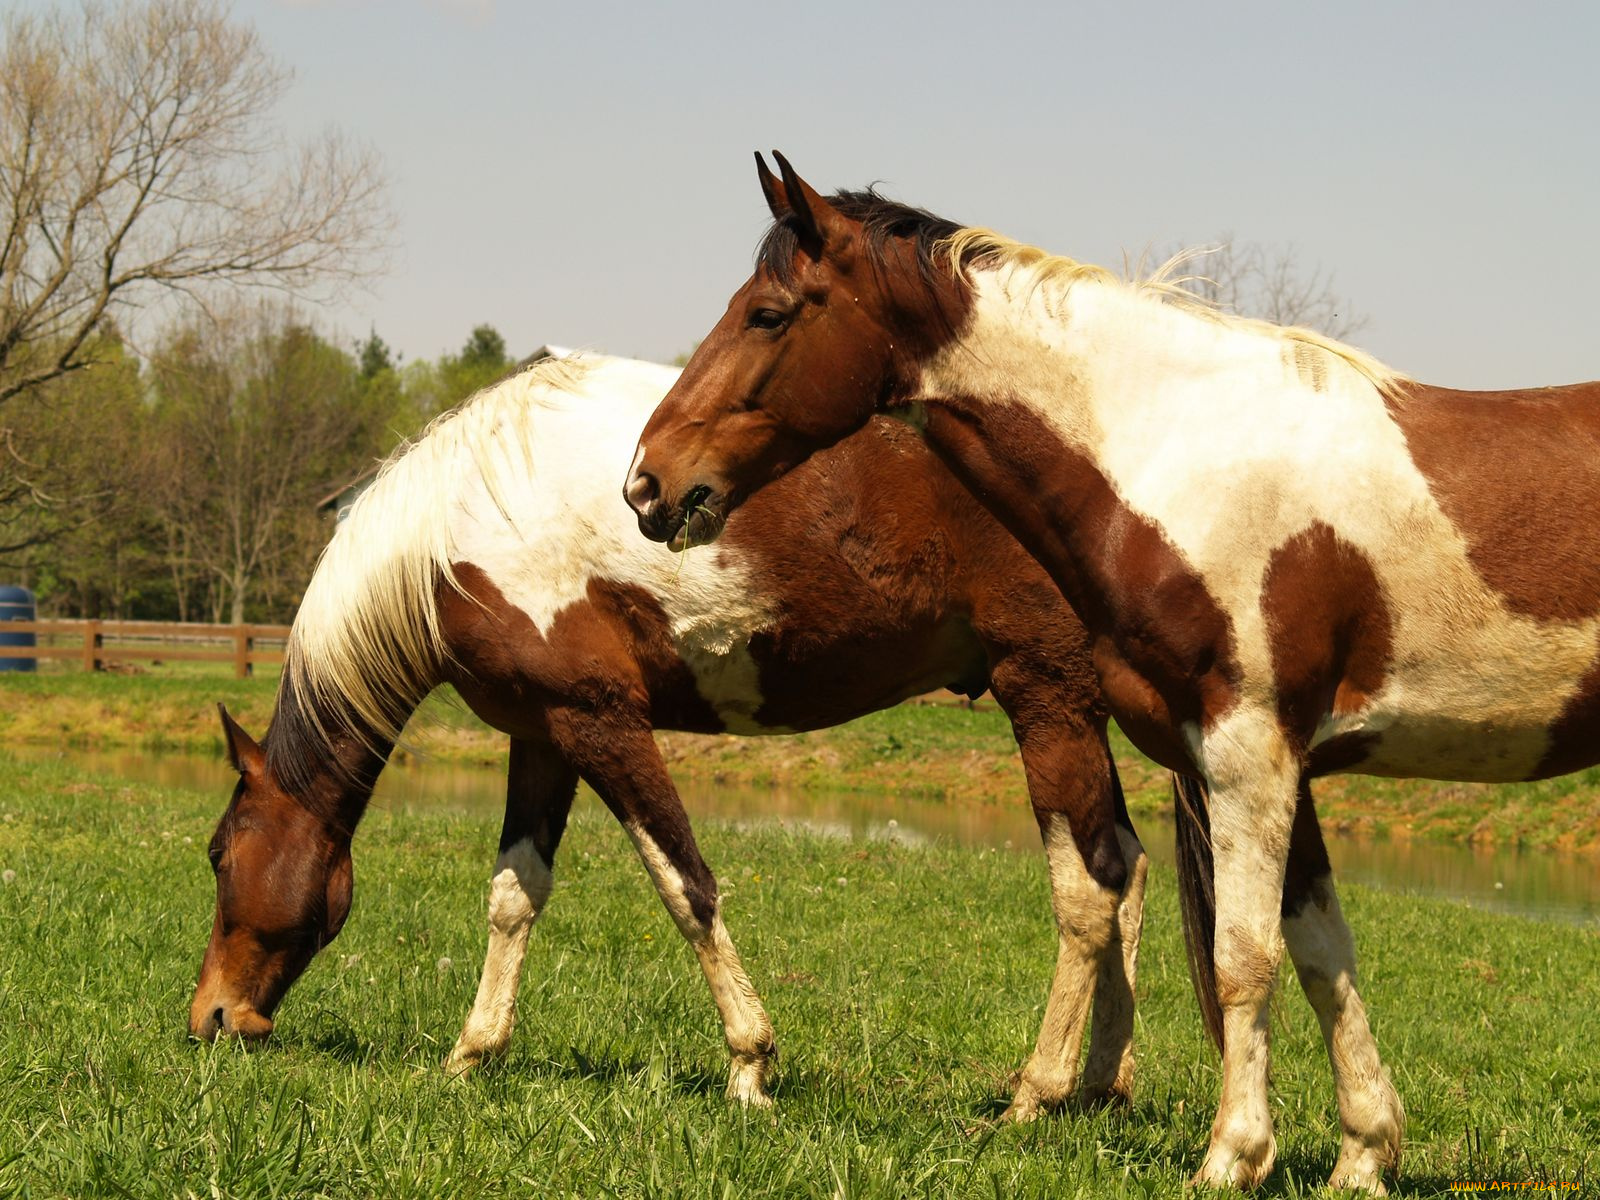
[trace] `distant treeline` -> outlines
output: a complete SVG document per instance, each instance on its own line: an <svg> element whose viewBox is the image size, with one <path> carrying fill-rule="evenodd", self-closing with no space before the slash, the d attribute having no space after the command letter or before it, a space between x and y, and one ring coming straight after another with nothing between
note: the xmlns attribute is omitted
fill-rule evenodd
<svg viewBox="0 0 1600 1200"><path fill-rule="evenodd" d="M109 328L101 329L90 365L7 403L0 418L0 583L19 583L36 591L42 615L136 619L289 622L332 524L316 505L375 463L434 416L502 375L514 364L499 333L488 325L475 327L458 353L401 364L376 332L351 347L336 345L290 308L266 305L191 320L174 327L148 355L138 356Z"/></svg>

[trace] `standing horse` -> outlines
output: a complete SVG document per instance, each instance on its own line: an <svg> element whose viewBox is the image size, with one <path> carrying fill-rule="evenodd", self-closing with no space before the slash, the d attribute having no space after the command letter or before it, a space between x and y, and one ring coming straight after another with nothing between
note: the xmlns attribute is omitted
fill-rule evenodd
<svg viewBox="0 0 1600 1200"><path fill-rule="evenodd" d="M1204 311L1170 286L1125 284L1103 271L858 191L824 199L779 159L781 180L757 157L762 188L774 218L751 276L646 427L624 490L647 537L705 542L740 501L884 409L901 414L1048 570L1085 623L1107 707L1137 746L1160 763L1207 780L1215 867L1215 992L1223 1013L1223 1089L1200 1182L1255 1185L1271 1170L1276 1150L1268 1101L1269 1001L1285 940L1325 1033L1344 1136L1332 1183L1377 1189L1398 1160L1404 1118L1356 993L1353 942L1327 878L1314 880L1298 906L1279 894L1300 828L1293 816L1305 779L1333 771L1494 781L1530 779L1578 769L1600 755L1600 384L1504 393L1460 393L1409 382L1357 351L1310 332Z"/></svg>
<svg viewBox="0 0 1600 1200"><path fill-rule="evenodd" d="M629 360L589 359L539 364L471 400L390 462L333 537L296 617L271 727L260 747L223 713L228 752L241 777L210 846L218 905L189 1019L194 1036L266 1036L284 993L346 919L353 887L349 843L389 749L414 707L436 684L451 682L476 714L512 736L505 821L489 899L490 941L480 989L448 1065L461 1071L507 1047L528 932L551 893L553 862L579 777L589 782L629 833L670 915L697 955L720 1013L732 1059L728 1093L744 1103L766 1103L773 1030L721 919L718 892L652 736L652 728L768 734L833 725L943 685L974 696L991 687L1013 723L1048 861L1060 950L1042 1028L1010 1108L1018 1116L1083 1097L1126 1097L1132 1084L1133 987L1147 862L1117 785L1083 630L1052 583L902 424L881 421L810 462L745 510L718 548L677 557L640 540L613 484L645 420L677 372ZM1079 1050L1092 999L1092 1037L1080 1081Z"/></svg>

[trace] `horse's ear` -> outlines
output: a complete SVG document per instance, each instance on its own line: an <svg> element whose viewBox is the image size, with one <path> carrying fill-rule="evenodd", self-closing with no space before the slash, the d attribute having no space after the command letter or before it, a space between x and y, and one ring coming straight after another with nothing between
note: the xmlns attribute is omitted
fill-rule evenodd
<svg viewBox="0 0 1600 1200"><path fill-rule="evenodd" d="M789 206L779 181L767 165L761 152L756 151L754 155L758 170L758 177L765 200L774 219L781 220L790 213Z"/></svg>
<svg viewBox="0 0 1600 1200"><path fill-rule="evenodd" d="M777 150L772 151L782 175L782 201L774 199L775 187L766 163L762 163L762 189L766 196L766 206L772 210L774 218L789 218L800 237L800 248L815 258L821 258L824 249L834 256L849 257L851 241L850 226L820 192L806 182Z"/></svg>
<svg viewBox="0 0 1600 1200"><path fill-rule="evenodd" d="M228 758L235 771L243 776L259 772L263 762L263 753L259 745L237 723L226 710L225 705L219 702L218 708L223 728Z"/></svg>
<svg viewBox="0 0 1600 1200"><path fill-rule="evenodd" d="M772 152L781 173L784 197L788 214L797 228L802 245L813 253L819 254L826 241L825 232L818 219L819 214L829 211L826 200L800 178L786 158L775 148Z"/></svg>

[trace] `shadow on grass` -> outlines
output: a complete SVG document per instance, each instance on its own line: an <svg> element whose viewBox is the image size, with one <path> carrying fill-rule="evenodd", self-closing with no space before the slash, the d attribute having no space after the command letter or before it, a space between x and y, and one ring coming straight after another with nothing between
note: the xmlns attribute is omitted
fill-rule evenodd
<svg viewBox="0 0 1600 1200"><path fill-rule="evenodd" d="M626 1056L607 1051L591 1054L576 1046L569 1046L565 1058L529 1057L514 1054L486 1059L475 1066L465 1078L524 1078L568 1082L591 1082L612 1087L628 1086L651 1073L652 1060L636 1056ZM685 1095L721 1096L726 1086L726 1074L705 1066L679 1067L668 1066L661 1076L661 1082L669 1090Z"/></svg>

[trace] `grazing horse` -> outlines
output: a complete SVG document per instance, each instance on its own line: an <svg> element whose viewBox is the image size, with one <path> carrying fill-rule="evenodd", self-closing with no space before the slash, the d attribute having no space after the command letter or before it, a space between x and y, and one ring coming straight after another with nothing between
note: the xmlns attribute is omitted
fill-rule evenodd
<svg viewBox="0 0 1600 1200"><path fill-rule="evenodd" d="M398 731L431 688L451 682L474 712L512 737L504 828L489 897L489 949L476 1002L447 1064L457 1072L507 1048L529 929L551 894L553 864L579 777L589 782L628 832L671 917L700 959L732 1054L728 1093L744 1103L766 1103L774 1032L721 918L718 891L653 738L652 728L771 734L833 725L942 686L974 696L991 687L1013 723L1048 861L1060 950L1041 1030L1009 1110L1020 1118L1071 1099L1126 1097L1132 1084L1133 991L1146 869L1105 742L1106 721L1081 627L1053 584L903 425L885 419L814 459L746 508L717 547L678 556L640 540L614 486L647 416L677 376L674 370L626 360L595 358L539 363L471 400L390 461L335 534L308 588L293 629L272 723L260 746L223 713L228 755L241 777L210 846L218 904L189 1019L194 1036L266 1036L284 993L344 922L352 898L351 838ZM1079 1050L1093 999L1090 1047L1080 1080Z"/></svg>
<svg viewBox="0 0 1600 1200"><path fill-rule="evenodd" d="M758 265L644 430L625 491L646 536L675 543L712 539L734 506L883 410L903 417L1047 569L1085 623L1107 707L1138 748L1168 767L1206 780L1215 871L1214 982L1223 1022L1223 1088L1199 1182L1254 1185L1270 1171L1276 1150L1268 1101L1269 1002L1285 939L1323 1030L1335 1078L1343 1140L1331 1182L1377 1190L1398 1161L1404 1113L1379 1058L1355 984L1354 944L1326 877L1280 897L1304 824L1293 819L1305 779L1336 771L1490 781L1525 780L1573 770L1600 759L1600 384L1500 393L1456 392L1410 382L1360 352L1314 333L1208 311L1168 283L1127 284L1104 271L859 191L823 198L779 158L781 179L757 155L761 186L775 221L758 251Z"/></svg>

